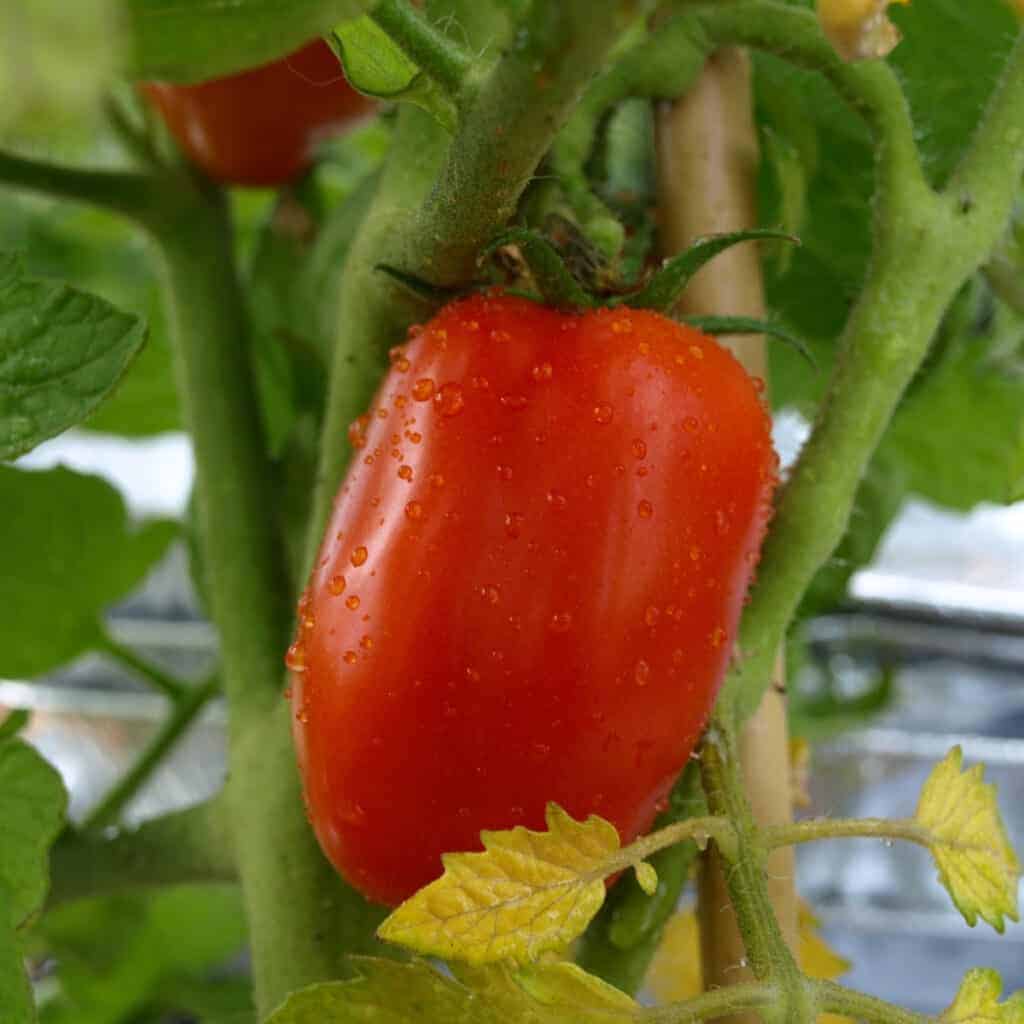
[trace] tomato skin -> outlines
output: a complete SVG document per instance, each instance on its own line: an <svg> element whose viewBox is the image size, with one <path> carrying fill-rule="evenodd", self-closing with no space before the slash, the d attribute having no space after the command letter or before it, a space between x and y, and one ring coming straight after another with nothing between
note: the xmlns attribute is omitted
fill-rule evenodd
<svg viewBox="0 0 1024 1024"><path fill-rule="evenodd" d="M194 164L219 183L253 186L274 186L290 182L310 166L316 144L372 109L372 102L354 90L345 79L337 59L325 41L316 39L283 59L241 73L190 85L155 82L143 83L141 88L161 114L172 134Z"/></svg>
<svg viewBox="0 0 1024 1024"><path fill-rule="evenodd" d="M544 826L544 804L554 800L577 818L594 812L613 822L626 843L649 827L703 729L731 655L736 627L768 518L776 471L769 421L753 382L729 353L711 339L652 312L620 309L569 316L511 296L477 296L448 305L398 353L369 413L353 426L357 448L300 610L299 634L289 654L296 744L308 808L322 847L340 872L370 899L395 905L441 873L441 852L480 849L479 830Z"/></svg>

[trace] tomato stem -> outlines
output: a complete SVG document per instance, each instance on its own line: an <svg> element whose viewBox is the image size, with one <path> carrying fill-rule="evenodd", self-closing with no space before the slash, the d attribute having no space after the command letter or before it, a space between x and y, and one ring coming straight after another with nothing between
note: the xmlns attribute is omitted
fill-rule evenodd
<svg viewBox="0 0 1024 1024"><path fill-rule="evenodd" d="M428 17L406 0L380 0L369 15L391 38L414 63L447 92L452 99L457 99L465 86L473 64L473 58L467 51L432 24Z"/></svg>
<svg viewBox="0 0 1024 1024"><path fill-rule="evenodd" d="M817 818L789 824L770 826L763 830L763 841L768 848L774 848L825 839L844 838L858 838L901 839L929 848L933 837L928 829L913 819L881 819L877 818L843 819Z"/></svg>
<svg viewBox="0 0 1024 1024"><path fill-rule="evenodd" d="M155 665L139 656L133 649L117 641L101 627L100 635L93 646L95 650L110 657L144 680L149 686L179 706L189 697L191 691L189 685L173 677Z"/></svg>
<svg viewBox="0 0 1024 1024"><path fill-rule="evenodd" d="M133 765L88 814L81 824L81 831L92 831L106 826L115 821L123 808L151 778L167 756L219 689L219 679L215 676L191 687L186 687L176 700L170 713L138 757Z"/></svg>

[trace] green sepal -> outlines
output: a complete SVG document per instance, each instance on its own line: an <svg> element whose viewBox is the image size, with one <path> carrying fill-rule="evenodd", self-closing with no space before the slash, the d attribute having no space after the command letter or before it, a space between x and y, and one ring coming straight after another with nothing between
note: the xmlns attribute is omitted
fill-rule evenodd
<svg viewBox="0 0 1024 1024"><path fill-rule="evenodd" d="M457 288L435 285L423 279L386 264L376 264L374 269L386 275L419 301L433 309L452 301L471 290L466 288Z"/></svg>
<svg viewBox="0 0 1024 1024"><path fill-rule="evenodd" d="M783 231L772 229L753 229L742 231L713 235L698 240L683 253L665 262L640 290L622 297L618 302L633 308L645 308L667 313L673 308L692 277L710 260L727 249L742 242L767 239L788 241L799 245L799 239Z"/></svg>
<svg viewBox="0 0 1024 1024"><path fill-rule="evenodd" d="M522 228L513 228L497 236L484 251L483 259L502 247L513 245L517 247L545 303L560 309L582 309L593 308L596 304L595 300L582 286L570 270L558 249L544 235Z"/></svg>
<svg viewBox="0 0 1024 1024"><path fill-rule="evenodd" d="M808 347L801 339L779 324L755 318L736 316L689 316L681 318L684 322L708 334L714 335L723 334L764 334L785 341L804 357L813 368L818 369L816 360Z"/></svg>

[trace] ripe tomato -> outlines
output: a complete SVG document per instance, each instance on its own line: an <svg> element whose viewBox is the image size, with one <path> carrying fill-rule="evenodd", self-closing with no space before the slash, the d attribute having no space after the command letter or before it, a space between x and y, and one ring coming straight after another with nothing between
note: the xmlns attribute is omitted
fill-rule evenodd
<svg viewBox="0 0 1024 1024"><path fill-rule="evenodd" d="M732 652L735 629L767 523L776 465L767 417L754 382L716 341L652 312L619 309L567 315L520 298L479 295L453 303L397 350L374 405L350 432L357 452L342 488L300 611L300 629L287 661L293 672L294 733L311 819L327 856L351 883L372 899L394 905L441 873L441 852L480 849L479 830L543 825L545 802L554 800L576 817L600 813L629 841L649 827L702 731Z"/></svg>
<svg viewBox="0 0 1024 1024"><path fill-rule="evenodd" d="M192 161L212 178L222 183L257 186L278 185L292 180L310 165L316 143L370 110L373 103L355 91L344 79L338 60L323 39L317 39L285 58L245 72L192 85L151 82L141 86L162 115L173 135Z"/></svg>

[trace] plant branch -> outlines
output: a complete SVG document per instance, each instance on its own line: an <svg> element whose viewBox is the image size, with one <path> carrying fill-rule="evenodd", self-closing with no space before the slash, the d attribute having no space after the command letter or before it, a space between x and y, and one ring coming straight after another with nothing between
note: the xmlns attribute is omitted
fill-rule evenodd
<svg viewBox="0 0 1024 1024"><path fill-rule="evenodd" d="M133 887L160 886L192 882L227 882L236 880L237 876L226 808L221 797L211 801L148 821L136 828L120 830L111 836L85 834L68 829L50 850L51 883L47 906L52 907L68 902Z"/></svg>
<svg viewBox="0 0 1024 1024"><path fill-rule="evenodd" d="M158 190L152 177L143 173L71 168L0 151L0 185L38 193L52 198L85 203L139 222L145 222L159 205Z"/></svg>
<svg viewBox="0 0 1024 1024"><path fill-rule="evenodd" d="M381 0L370 12L370 17L380 26L411 60L448 93L455 100L462 91L473 63L471 55L433 25L423 13L406 0Z"/></svg>
<svg viewBox="0 0 1024 1024"><path fill-rule="evenodd" d="M849 989L830 981L808 980L817 1008L822 1011L835 1013L871 1024L935 1024L935 1017L909 1011L874 997Z"/></svg>
<svg viewBox="0 0 1024 1024"><path fill-rule="evenodd" d="M772 848L818 840L841 838L860 838L903 839L930 849L933 839L932 832L914 819L881 819L877 818L843 819L817 818L784 825L772 826L762 830L762 839L767 847Z"/></svg>
<svg viewBox="0 0 1024 1024"><path fill-rule="evenodd" d="M717 1019L746 1011L768 1010L777 1003L780 994L776 984L761 982L749 982L705 992L701 995L685 1001L640 1011L637 1019L645 1024L689 1024L693 1022Z"/></svg>
<svg viewBox="0 0 1024 1024"><path fill-rule="evenodd" d="M730 861L738 857L737 836L731 822L724 816L709 815L704 817L692 818L672 824L646 835L624 847L601 864L601 874L607 876L636 865L658 851L686 841L694 841L701 847L712 838Z"/></svg>
<svg viewBox="0 0 1024 1024"><path fill-rule="evenodd" d="M150 686L176 704L180 704L191 693L191 688L185 683L173 677L158 667L142 658L131 648L114 639L106 630L101 628L100 635L94 646L95 651L105 654L129 669L134 674L140 677Z"/></svg>
<svg viewBox="0 0 1024 1024"><path fill-rule="evenodd" d="M80 826L82 832L90 832L106 826L116 819L123 808L135 795L161 765L169 752L216 693L220 683L215 676L195 686L185 688L173 705L171 712L132 766L89 813Z"/></svg>
<svg viewBox="0 0 1024 1024"><path fill-rule="evenodd" d="M522 192L594 72L599 69L622 24L619 1L565 0L559 3L532 3L528 16L464 108L460 128L453 139L421 111L407 108L401 112L398 129L381 185L349 257L339 305L339 342L334 355L307 556L310 564L324 528L332 500L351 453L345 438L348 424L365 409L386 365L386 353L414 319L432 313L432 307L410 296L377 268L383 264L441 287L465 285L473 279L478 254L512 217ZM492 41L495 28L485 4L456 3L461 24L474 42Z"/></svg>

